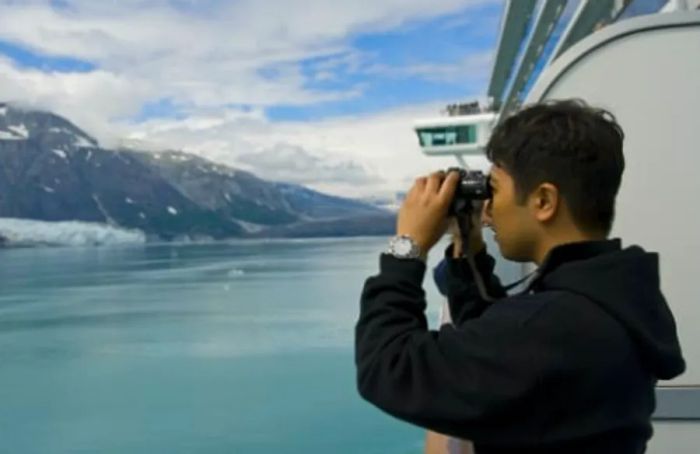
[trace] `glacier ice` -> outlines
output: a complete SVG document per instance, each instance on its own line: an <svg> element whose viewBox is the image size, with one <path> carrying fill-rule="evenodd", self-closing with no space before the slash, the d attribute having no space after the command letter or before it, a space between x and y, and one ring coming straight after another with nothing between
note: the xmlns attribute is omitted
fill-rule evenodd
<svg viewBox="0 0 700 454"><path fill-rule="evenodd" d="M74 221L67 221L53 222L11 218L0 218L0 235L10 245L23 246L44 245L67 246L79 246L146 243L146 236L141 230L131 230L110 226L105 224Z"/></svg>

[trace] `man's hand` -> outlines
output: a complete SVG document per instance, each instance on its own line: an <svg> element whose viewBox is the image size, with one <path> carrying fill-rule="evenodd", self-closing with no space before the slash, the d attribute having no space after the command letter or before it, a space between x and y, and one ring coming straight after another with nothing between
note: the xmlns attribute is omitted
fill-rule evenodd
<svg viewBox="0 0 700 454"><path fill-rule="evenodd" d="M446 231L447 227L447 210L453 198L459 178L459 172L451 171L446 177L444 171L438 171L428 176L418 178L408 193L400 209L397 221L397 235L408 235L416 242L421 251L421 255L425 258L430 250Z"/></svg>
<svg viewBox="0 0 700 454"><path fill-rule="evenodd" d="M473 256L482 250L485 246L482 231L483 225L482 216L483 212L486 208L486 204L491 202L478 201L473 203L473 209L470 221L471 225L468 238L468 253ZM451 217L449 220L448 232L452 235L453 249L453 258L458 258L462 256L463 246L463 241L458 223L456 217Z"/></svg>

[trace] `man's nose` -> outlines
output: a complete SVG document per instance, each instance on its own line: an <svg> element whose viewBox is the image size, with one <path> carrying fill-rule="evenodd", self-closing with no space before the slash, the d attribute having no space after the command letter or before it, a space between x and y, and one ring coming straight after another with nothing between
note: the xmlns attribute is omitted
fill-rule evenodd
<svg viewBox="0 0 700 454"><path fill-rule="evenodd" d="M481 214L482 224L486 226L492 226L492 199L486 199L483 205Z"/></svg>

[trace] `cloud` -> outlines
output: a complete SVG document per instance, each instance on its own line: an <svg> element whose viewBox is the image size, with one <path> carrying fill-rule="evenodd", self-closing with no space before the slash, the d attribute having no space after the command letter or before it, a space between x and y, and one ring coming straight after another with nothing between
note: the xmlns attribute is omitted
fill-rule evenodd
<svg viewBox="0 0 700 454"><path fill-rule="evenodd" d="M314 121L297 121L271 122L259 111L232 110L201 117L193 117L180 120L152 120L141 125L131 138L156 149L179 148L225 164L250 170L266 178L298 182L319 190L344 196L390 195L400 190L407 190L417 176L456 165L453 157L428 157L422 154L412 127L414 119L436 116L448 101L401 108L370 115L346 116ZM485 170L487 163L481 158L468 159L468 165Z"/></svg>
<svg viewBox="0 0 700 454"><path fill-rule="evenodd" d="M468 86L485 82L490 74L493 58L493 52L489 50L467 55L454 62L438 65L431 63L415 64L399 67L379 63L366 68L365 73L395 78L418 77L428 80L442 82L459 82Z"/></svg>
<svg viewBox="0 0 700 454"><path fill-rule="evenodd" d="M125 77L101 70L84 73L48 73L33 69L19 68L8 59L0 56L0 100L12 102L34 108L47 109L64 116L81 126L91 133L106 138L128 133L124 130L118 131L107 119L122 117L135 114L140 110L142 101L152 93L150 86L132 81Z"/></svg>
<svg viewBox="0 0 700 454"><path fill-rule="evenodd" d="M267 179L310 185L334 183L332 184L348 184L353 185L376 184L384 181L379 177L371 174L359 163L349 159L340 159L326 155L317 155L298 145L283 143L278 143L260 152L240 154L236 158L236 162L245 166L254 173Z"/></svg>
<svg viewBox="0 0 700 454"><path fill-rule="evenodd" d="M274 2L251 0L122 0L118 1L64 0L60 2L0 0L0 39L40 56L67 57L91 63L82 72L59 72L32 68L0 56L0 100L18 101L62 114L108 145L119 144L124 137L145 147L184 149L222 163L253 168L274 178L295 180L334 193L353 194L396 191L417 174L454 163L451 158L433 159L422 156L411 128L413 118L434 115L453 99L359 116L346 116L305 122L268 120L264 112L271 106L307 106L362 98L367 81L335 83L349 73L397 79L414 77L437 82L457 82L468 90L470 81L481 80L490 68L489 56L484 52L438 65L412 63L401 66L389 66L370 51L354 48L353 39L360 35L393 31L414 23L502 2L498 0L357 0L351 3L332 0L291 0ZM143 122L142 108L165 101L172 109L172 118L148 118Z"/></svg>
<svg viewBox="0 0 700 454"><path fill-rule="evenodd" d="M350 49L348 40L354 33L386 30L414 19L448 14L465 8L463 0L379 0L348 2L321 0L291 0L273 3L245 0L233 2L209 1L197 8L182 2L152 1L96 2L89 0L69 0L59 9L46 2L3 2L0 18L0 39L25 47L41 54L78 58L94 63L102 70L137 85L149 86L152 97L173 99L183 105L208 106L231 104L273 105L280 104L306 104L357 96L354 89L316 90L309 88L299 63L307 59L347 54ZM488 0L472 0L468 5L480 5ZM276 77L266 76L273 71Z"/></svg>

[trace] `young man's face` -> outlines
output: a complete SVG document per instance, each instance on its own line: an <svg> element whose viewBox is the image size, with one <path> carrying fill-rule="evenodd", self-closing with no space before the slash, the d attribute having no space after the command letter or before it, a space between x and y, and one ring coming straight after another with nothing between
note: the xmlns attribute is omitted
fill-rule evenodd
<svg viewBox="0 0 700 454"><path fill-rule="evenodd" d="M485 206L483 217L484 223L490 225L495 234L495 239L500 249L501 255L507 259L520 262L532 261L534 256L537 233L537 225L528 207L528 203L519 206L516 195L514 182L511 176L501 167L493 165L490 172L493 197Z"/></svg>

